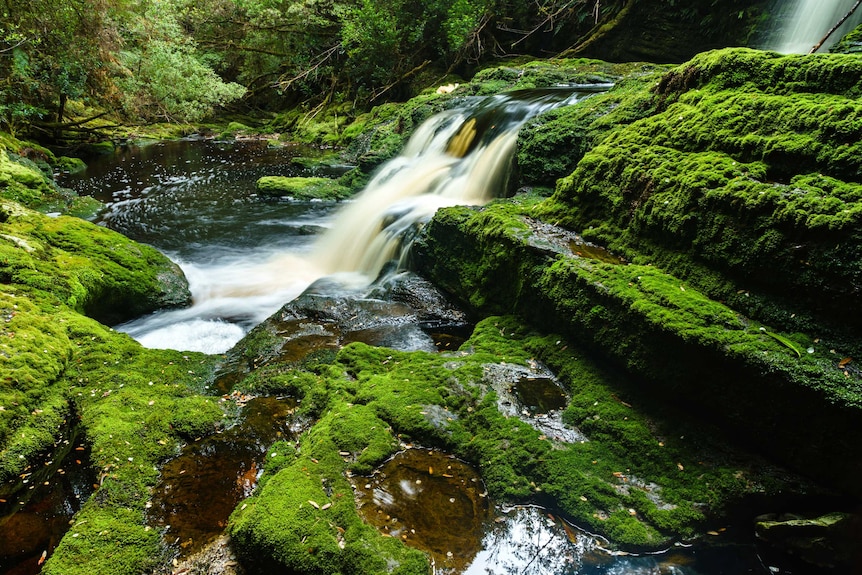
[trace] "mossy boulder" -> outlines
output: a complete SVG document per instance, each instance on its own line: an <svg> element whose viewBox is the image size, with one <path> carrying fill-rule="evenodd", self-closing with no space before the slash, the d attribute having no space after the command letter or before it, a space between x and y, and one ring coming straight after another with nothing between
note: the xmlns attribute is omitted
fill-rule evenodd
<svg viewBox="0 0 862 575"><path fill-rule="evenodd" d="M669 401L688 404L742 442L756 447L786 465L854 495L861 494L852 478L860 471L861 455L854 431L862 420L862 374L846 368L845 356L814 334L786 333L751 320L723 303L711 299L683 280L653 266L611 263L578 255L574 235L529 217L539 206L499 203L483 209L448 208L437 213L414 251L416 265L434 282L480 314L516 313L549 329L556 330L608 358L648 384Z"/></svg>
<svg viewBox="0 0 862 575"><path fill-rule="evenodd" d="M80 197L72 190L58 186L53 178L53 171L78 171L85 166L80 159L62 156L58 158L50 151L34 143L21 141L0 132L0 199L13 201L39 211L65 213L82 217L90 217L103 207L101 203L89 197Z"/></svg>
<svg viewBox="0 0 862 575"><path fill-rule="evenodd" d="M862 277L859 227L862 156L859 94L862 90L862 65L857 57L839 54L786 55L743 49L730 49L703 54L632 92L618 107L637 111L623 124L592 130L591 145L571 174L560 180L553 198L535 214L575 231L624 255L632 262L658 265L694 284L712 298L727 301L748 315L792 331L843 333L852 340L852 326L859 323L857 304ZM559 126L549 122L541 130L562 132L569 121L562 117ZM524 164L542 156L542 146L526 142L537 150ZM589 100L569 113L587 115Z"/></svg>
<svg viewBox="0 0 862 575"><path fill-rule="evenodd" d="M118 233L76 218L67 216L51 217L29 210L11 202L1 202L0 210L0 280L7 284L16 284L52 293L68 306L110 324L134 317L160 308L182 306L190 302L188 286L182 271L165 256L152 247L134 242Z"/></svg>
<svg viewBox="0 0 862 575"><path fill-rule="evenodd" d="M289 197L296 200L318 200L335 201L344 199L349 196L350 190L334 179L319 177L296 177L274 176L264 176L257 180L257 188L259 193L268 197Z"/></svg>
<svg viewBox="0 0 862 575"><path fill-rule="evenodd" d="M200 354L145 349L132 339L82 315L68 304L70 284L77 293L86 295L84 283L72 281L84 269L80 260L65 276L47 254L60 258L76 252L70 235L61 253L41 233L24 234L15 220L24 217L30 223L50 219L17 206L14 212L4 203L4 274L16 249L32 258L18 257L11 275L4 276L0 302L1 340L0 353L0 497L9 500L26 500L31 492L28 485L10 479L29 477L27 469L45 455L64 448L62 442L70 426L78 426L91 445L91 461L98 479L94 495L87 500L62 541L42 569L42 573L119 573L131 575L149 571L168 557L159 532L144 525L144 512L151 488L158 479L158 465L177 452L181 444L214 431L225 415L218 401L203 394L214 368L215 358ZM87 269L97 271L98 258ZM116 268L104 276L117 275Z"/></svg>
<svg viewBox="0 0 862 575"><path fill-rule="evenodd" d="M37 206L43 204L46 198L52 196L55 192L47 176L32 164L28 165L20 161L12 161L6 150L0 149L0 195L3 199L15 201L28 206Z"/></svg>
<svg viewBox="0 0 862 575"><path fill-rule="evenodd" d="M830 52L836 53L853 54L862 52L862 25L860 25L846 35L838 42L830 48Z"/></svg>

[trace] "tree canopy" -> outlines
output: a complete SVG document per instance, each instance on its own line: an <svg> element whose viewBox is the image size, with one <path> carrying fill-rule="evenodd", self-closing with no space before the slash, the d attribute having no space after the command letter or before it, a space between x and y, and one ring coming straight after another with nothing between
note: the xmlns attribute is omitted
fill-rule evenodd
<svg viewBox="0 0 862 575"><path fill-rule="evenodd" d="M101 110L113 111L124 120L159 121L199 121L217 108L240 100L250 107L281 108L301 102L355 101L361 106L411 96L415 86L427 85L453 74L465 76L490 59L522 55L551 56L568 50L578 52L625 17L637 12L653 14L690 26L722 30L718 15L747 16L752 3L736 0L679 2L672 0L451 0L149 0L1 0L0 17L0 127L12 131L27 123L63 124L68 100L80 100Z"/></svg>

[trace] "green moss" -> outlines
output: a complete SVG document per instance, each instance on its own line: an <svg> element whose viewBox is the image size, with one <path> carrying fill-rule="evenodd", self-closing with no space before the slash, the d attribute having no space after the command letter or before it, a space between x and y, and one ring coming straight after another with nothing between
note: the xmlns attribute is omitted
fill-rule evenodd
<svg viewBox="0 0 862 575"><path fill-rule="evenodd" d="M81 159L76 157L60 156L57 160L56 165L59 170L73 174L84 171L87 167L85 162Z"/></svg>
<svg viewBox="0 0 862 575"><path fill-rule="evenodd" d="M54 191L45 175L37 169L11 160L5 150L0 149L0 198L17 202L29 206L40 206L46 198L53 195Z"/></svg>
<svg viewBox="0 0 862 575"><path fill-rule="evenodd" d="M337 180L319 177L300 177L264 176L257 181L257 189L262 195L274 197L288 196L297 200L328 200L332 201L344 199L349 195L349 189L339 184Z"/></svg>
<svg viewBox="0 0 862 575"><path fill-rule="evenodd" d="M838 42L830 48L830 52L848 54L854 54L862 52L862 25L860 25L846 35Z"/></svg>
<svg viewBox="0 0 862 575"><path fill-rule="evenodd" d="M109 324L163 307L182 305L188 301L189 295L185 279L178 267L154 248L136 243L106 228L72 217L49 217L4 203L6 218L0 225L0 274L6 283L14 283L50 292L76 310L88 313Z"/></svg>
<svg viewBox="0 0 862 575"><path fill-rule="evenodd" d="M663 68L644 66L642 70L618 80L609 91L591 95L575 104L554 109L528 122L519 132L517 158L521 181L524 185L553 184L557 179L570 174L585 153L613 129L645 117L655 110L655 102L648 90L658 79Z"/></svg>
<svg viewBox="0 0 862 575"><path fill-rule="evenodd" d="M68 532L40 572L47 574L66 575L76 573L111 573L131 575L149 571L165 558L158 531L141 526L141 515L139 511L119 508L96 509L92 506L87 506L77 514Z"/></svg>
<svg viewBox="0 0 862 575"><path fill-rule="evenodd" d="M291 388L301 395L301 404L312 402L320 420L295 444L280 443L272 447L258 491L233 514L229 530L242 555L268 569L286 568L305 573L331 572L355 569L375 573L382 567L368 562L367 555L383 541L377 533L359 529L345 474L369 472L398 448L397 440L439 446L479 467L488 492L499 500L542 503L628 548L655 549L696 533L701 526L752 493L776 493L788 486L758 469L758 463L743 465L722 460L706 434L676 415L659 423L650 414L654 409L625 375L613 374L591 362L579 348L557 336L536 334L511 316L484 319L458 352L450 355L398 351L353 343L339 351L335 365L320 369L315 377L299 377L309 384ZM578 426L590 439L582 443L562 443L549 438L523 421L502 415L486 378L490 364L529 365L537 359L551 365L573 397L563 417L569 424ZM271 362L251 374L245 382L279 378L288 383L292 373ZM349 553L353 533L363 542L359 554ZM400 544L388 539L393 547L384 554L402 553Z"/></svg>
<svg viewBox="0 0 862 575"><path fill-rule="evenodd" d="M266 459L276 461L267 466L267 476L256 493L233 513L229 527L234 543L252 564L304 573L360 572L365 573L427 573L428 564L422 553L405 547L400 541L384 537L359 518L352 495L352 489L344 474L347 466L340 453L374 446L380 440L389 445L393 440L385 425L374 417L367 407L336 404L331 412L301 438L301 453L282 443L274 445Z"/></svg>
<svg viewBox="0 0 862 575"><path fill-rule="evenodd" d="M456 207L440 211L426 228L428 234L417 245L415 260L428 276L480 313L497 313L501 309L513 311L578 340L652 385L656 393L697 406L730 432L758 445L786 464L854 493L856 487L845 478L855 473L856 459L843 456L854 447L847 441L838 446L831 437L847 437L858 420L862 399L857 375L837 369L835 355L812 334L788 334L760 325L720 302L714 301L678 278L652 266L610 264L574 256L567 245L531 237L527 217L513 222L512 207L499 202L479 211ZM788 421L806 421L805 430L783 424ZM825 433L814 438L807 432L813 425ZM759 406L771 404L771 415L766 417Z"/></svg>
<svg viewBox="0 0 862 575"><path fill-rule="evenodd" d="M713 298L732 301L754 316L792 330L803 325L788 318L818 318L826 330L847 339L846 311L853 308L862 255L859 236L860 194L862 109L858 102L862 72L856 58L842 55L819 55L809 58L737 49L706 53L664 75L650 96L645 87L636 99L653 97L650 116L612 130L584 156L570 176L560 180L555 196L536 214L579 232L625 255L629 260L662 266L698 286ZM737 292L758 292L757 302L736 297Z"/></svg>

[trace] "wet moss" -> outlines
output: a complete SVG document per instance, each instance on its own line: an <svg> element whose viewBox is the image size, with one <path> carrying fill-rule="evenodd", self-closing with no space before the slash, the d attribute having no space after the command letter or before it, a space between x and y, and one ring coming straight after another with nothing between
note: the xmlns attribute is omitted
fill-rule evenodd
<svg viewBox="0 0 862 575"><path fill-rule="evenodd" d="M789 334L758 324L722 303L709 298L680 279L651 266L611 264L577 257L563 249L526 238L523 229L529 220L523 216L517 226L510 208L495 203L483 209L453 208L441 211L426 228L428 234L417 244L416 261L429 277L483 315L507 309L577 340L653 386L654 391L673 401L691 404L741 440L753 444L801 472L811 474L852 493L857 488L845 479L855 474L858 458L846 456L855 448L847 439L858 420L862 394L857 374L837 368L837 358L811 334ZM789 421L808 421L805 431L785 423ZM759 407L768 403L773 408L767 415ZM497 218L497 225L476 224ZM810 434L811 426L824 433Z"/></svg>
<svg viewBox="0 0 862 575"><path fill-rule="evenodd" d="M737 49L706 53L664 75L651 92L643 91L640 98L653 98L654 111L649 116L609 132L558 185L555 195L536 215L568 227L625 255L629 260L661 266L691 282L714 298L733 302L745 312L790 330L805 326L789 316L816 318L826 331L848 334L847 312L853 313L860 283L860 238L857 232L860 214L860 110L857 96L862 85L862 68L855 57L835 54L809 58ZM736 297L737 292L760 294L757 301Z"/></svg>
<svg viewBox="0 0 862 575"><path fill-rule="evenodd" d="M545 113L528 122L519 132L517 158L521 185L554 185L557 179L569 175L586 152L615 128L646 117L655 111L656 103L649 90L668 67L642 65L642 67L617 80L607 92L595 94L573 105L561 107Z"/></svg>
<svg viewBox="0 0 862 575"><path fill-rule="evenodd" d="M588 360L583 350L557 336L536 334L513 317L494 317L481 321L470 338L457 353L402 352L355 343L346 346L300 401L314 401L320 419L295 445L282 443L272 447L258 491L232 516L229 530L242 555L265 566L314 573L323 565L332 570L357 569L365 557L348 554L355 510L343 475L368 473L405 442L440 447L478 466L489 494L499 500L542 503L629 549L654 549L696 533L703 525L753 493L775 494L789 487L785 481L772 477L757 461L730 462L717 456L706 433L682 425L678 416L670 426L652 417L630 377L609 371ZM573 397L564 415L567 422L580 428L590 439L582 443L561 443L519 419L502 415L487 377L492 364L531 366L537 359L551 365ZM376 546L379 535L363 532L364 546ZM365 566L366 572L377 572L377 566Z"/></svg>
<svg viewBox="0 0 862 575"><path fill-rule="evenodd" d="M383 422L377 419L369 409L337 402L311 430L301 437L298 450L284 443L275 444L268 454L269 465L258 489L231 517L229 529L235 544L252 564L265 568L286 568L299 573L326 573L349 572L374 573L428 573L427 560L422 553L405 547L400 541L385 537L363 522L356 510L351 486L345 475L348 466L342 454L380 445L391 445L394 439Z"/></svg>
<svg viewBox="0 0 862 575"><path fill-rule="evenodd" d="M830 52L848 54L854 54L862 52L862 24L847 34L838 42L830 48Z"/></svg>
<svg viewBox="0 0 862 575"><path fill-rule="evenodd" d="M349 196L349 190L333 179L317 177L298 177L266 176L257 180L257 190L264 195L274 197L287 196L297 200L327 200L334 201L343 199Z"/></svg>
<svg viewBox="0 0 862 575"><path fill-rule="evenodd" d="M2 208L6 216L0 227L0 277L6 283L13 283L53 293L66 304L79 311L87 313L107 323L115 323L162 307L177 306L187 303L190 297L184 276L177 266L154 248L134 242L113 231L73 217L50 217L4 202Z"/></svg>
<svg viewBox="0 0 862 575"><path fill-rule="evenodd" d="M35 206L41 205L47 197L54 195L54 190L51 186L47 177L39 170L10 159L6 150L0 149L0 195L3 199L15 201L24 205Z"/></svg>

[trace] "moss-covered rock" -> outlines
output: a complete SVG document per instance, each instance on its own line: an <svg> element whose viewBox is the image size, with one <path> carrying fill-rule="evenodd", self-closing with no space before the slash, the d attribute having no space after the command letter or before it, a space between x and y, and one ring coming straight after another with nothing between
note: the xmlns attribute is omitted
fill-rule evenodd
<svg viewBox="0 0 862 575"><path fill-rule="evenodd" d="M39 287L5 277L0 298L0 316L3 325L0 347L0 483L4 486L3 499L26 496L28 485L10 483L9 478L28 477L27 468L57 445L70 425L80 424L92 447L91 461L99 477L96 491L75 518L72 527L43 568L42 573L121 573L132 575L148 571L167 556L159 532L144 525L144 512L150 492L158 477L158 464L176 453L182 443L214 431L225 415L216 400L204 395L216 359L199 354L144 349L134 340L78 313L63 300L65 275L52 277L53 269L34 263L35 272L45 275ZM18 251L46 250L45 242L15 236Z"/></svg>
<svg viewBox="0 0 862 575"><path fill-rule="evenodd" d="M72 190L58 186L53 179L53 171L70 171L83 169L83 162L76 158L62 157L58 158L50 151L34 143L21 141L0 132L0 199L13 201L40 211L66 213L82 217L91 216L103 207L101 203L91 198L81 198Z"/></svg>
<svg viewBox="0 0 862 575"><path fill-rule="evenodd" d="M232 515L229 531L242 556L263 567L309 573L354 571L381 573L382 564L369 558L378 553L404 573L420 572L428 567L394 540L382 537L359 520L345 474L366 474L398 448L398 441L440 447L479 467L488 492L500 501L539 502L630 549L654 549L696 533L715 518L756 493L766 496L797 489L755 459L727 459L703 431L679 416L656 420L656 405L627 378L599 367L577 346L556 336L535 333L510 316L484 319L458 353L401 352L354 343L342 348L333 364L315 366L315 386L297 386L295 378L277 369L278 362L262 366L249 376L258 386L263 378L301 395L303 404L320 418L295 444L279 443L271 448L258 490ZM549 436L527 422L502 414L490 375L496 369L517 366L528 374L537 368L536 359L551 365L571 397L562 419L581 430L589 440L570 442Z"/></svg>
<svg viewBox="0 0 862 575"><path fill-rule="evenodd" d="M543 218L568 227L625 255L633 262L658 265L694 284L711 297L727 301L747 314L789 330L845 332L858 321L856 301L860 287L859 199L862 188L859 142L862 138L858 95L862 89L862 65L857 57L837 54L789 56L737 48L703 54L663 76L656 86L632 95L632 104L641 102L644 118L603 132L569 177L562 179L552 200L540 211Z"/></svg>
<svg viewBox="0 0 862 575"><path fill-rule="evenodd" d="M116 232L73 217L49 217L9 202L3 202L0 206L0 279L4 283L22 285L52 293L67 305L107 323L114 323L164 307L186 305L190 300L187 282L179 267L152 247L133 242Z"/></svg>
<svg viewBox="0 0 862 575"><path fill-rule="evenodd" d="M686 282L653 266L613 264L576 255L572 237L521 214L510 204L496 204L482 210L450 208L437 213L415 253L418 267L451 294L481 313L514 312L563 333L616 362L674 402L686 402L744 442L756 446L784 464L858 496L858 486L850 480L859 470L859 449L852 437L862 415L862 377L854 370L845 370L839 354L815 334L787 334L752 321L720 302L709 299ZM524 213L537 206L520 206Z"/></svg>
<svg viewBox="0 0 862 575"><path fill-rule="evenodd" d="M526 123L519 133L517 159L522 185L554 185L557 179L570 174L586 152L611 130L647 116L655 111L656 103L649 90L668 68L644 64L640 69L635 69L619 80L607 92L594 94L573 105L557 108L545 113Z"/></svg>
<svg viewBox="0 0 862 575"><path fill-rule="evenodd" d="M274 176L263 176L257 182L257 189L260 194L270 197L289 197L296 200L320 200L335 201L344 199L349 196L349 189L339 184L337 180L319 177L296 177Z"/></svg>
<svg viewBox="0 0 862 575"><path fill-rule="evenodd" d="M862 25L860 25L842 38L842 39L830 48L830 52L836 53L853 54L862 52Z"/></svg>

